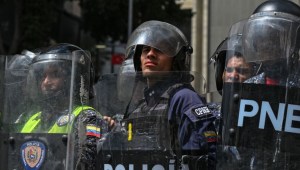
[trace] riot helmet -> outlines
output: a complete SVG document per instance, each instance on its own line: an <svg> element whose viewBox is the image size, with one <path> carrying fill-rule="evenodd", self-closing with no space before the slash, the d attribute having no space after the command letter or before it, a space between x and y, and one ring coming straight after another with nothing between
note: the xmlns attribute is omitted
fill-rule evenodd
<svg viewBox="0 0 300 170"><path fill-rule="evenodd" d="M140 60L140 56L142 51L142 46L149 46L159 50L164 53L174 58L173 62L172 71L190 71L190 56L192 52L192 49L183 33L176 27L168 23L159 21L152 20L145 22L135 29L131 35L128 41L126 49L126 59L133 58L134 67L136 71L141 71L140 64L141 64Z"/></svg>
<svg viewBox="0 0 300 170"><path fill-rule="evenodd" d="M253 14L259 13L262 12L279 12L286 13L300 17L300 13L299 8L295 3L287 0L268 0L261 4L254 10Z"/></svg>
<svg viewBox="0 0 300 170"><path fill-rule="evenodd" d="M32 60L36 54L31 51L25 50L20 54L16 54L11 57L7 57L7 62L5 67L4 82L4 87L5 91L4 94L5 98L4 103L4 111L5 113L9 113L9 115L5 115L5 119L10 120L6 122L8 122L17 120L17 118L21 111L22 113L25 109L24 102L26 99L26 79L28 74L29 66Z"/></svg>
<svg viewBox="0 0 300 170"><path fill-rule="evenodd" d="M92 86L94 81L93 80L94 75L92 70L93 68L91 62L90 54L79 47L71 44L63 43L49 47L43 50L40 54L33 58L32 62L29 68L29 73L27 81L28 87L30 87L30 93L35 100L40 100L40 102L51 104L53 107L61 105L65 102L69 102L69 99L65 99L68 97L72 98L75 105L87 104L88 100L91 96Z"/></svg>
<svg viewBox="0 0 300 170"><path fill-rule="evenodd" d="M7 67L6 75L6 83L10 84L13 83L23 82L26 78L28 71L29 66L31 62L35 55L33 52L27 51L25 52L27 53L18 54L14 55L9 61L6 67Z"/></svg>
<svg viewBox="0 0 300 170"><path fill-rule="evenodd" d="M294 72L297 72L299 56L300 36L300 7L291 1L279 0L269 0L258 6L245 24L243 36L243 44L244 52L247 57L248 62L256 62L261 64L262 72L264 72L274 79L283 78Z"/></svg>
<svg viewBox="0 0 300 170"><path fill-rule="evenodd" d="M245 23L245 21L241 21L233 25L230 29L228 36L220 43L215 51L210 58L209 62L211 62L208 64L214 64L215 74L215 80L217 89L221 95L222 90L224 81L223 78L224 72L226 68L226 65L229 59L234 56L239 57L243 57L242 40L242 35L243 27Z"/></svg>
<svg viewBox="0 0 300 170"><path fill-rule="evenodd" d="M122 101L128 101L131 95L132 95L132 91L135 85L136 81L136 75L132 58L127 58L129 59L124 60L118 73L117 82L117 89L121 89L119 90L118 91L118 98ZM125 86L130 87L132 88L127 88L131 90L120 90Z"/></svg>

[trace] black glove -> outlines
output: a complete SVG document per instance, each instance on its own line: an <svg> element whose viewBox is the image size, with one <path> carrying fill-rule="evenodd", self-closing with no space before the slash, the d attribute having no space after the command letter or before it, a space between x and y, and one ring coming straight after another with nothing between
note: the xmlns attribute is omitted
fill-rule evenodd
<svg viewBox="0 0 300 170"><path fill-rule="evenodd" d="M215 170L216 168L216 161L214 157L207 155L195 156L187 155L183 155L182 157L182 161L183 167L184 167L188 166L189 170ZM184 170L184 168L182 169Z"/></svg>

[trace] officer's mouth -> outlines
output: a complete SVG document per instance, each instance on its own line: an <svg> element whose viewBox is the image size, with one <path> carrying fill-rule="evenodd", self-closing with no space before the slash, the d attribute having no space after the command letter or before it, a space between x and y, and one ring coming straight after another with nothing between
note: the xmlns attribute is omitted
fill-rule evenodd
<svg viewBox="0 0 300 170"><path fill-rule="evenodd" d="M150 62L145 62L144 66L149 67L154 67L158 64L156 62L152 62L148 61Z"/></svg>

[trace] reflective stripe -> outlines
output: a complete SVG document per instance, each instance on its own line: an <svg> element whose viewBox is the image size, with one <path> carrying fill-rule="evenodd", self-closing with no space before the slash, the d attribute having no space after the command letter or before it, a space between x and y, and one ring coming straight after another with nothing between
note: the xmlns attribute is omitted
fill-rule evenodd
<svg viewBox="0 0 300 170"><path fill-rule="evenodd" d="M26 123L23 127L21 131L21 133L33 133L36 127L40 124L41 120L40 118L41 112L37 112L39 113L34 114ZM71 129L68 129L69 122L63 126L58 126L57 122L57 120L53 126L52 126L48 132L49 133L69 133L67 132ZM95 109L89 106L80 106L76 108L72 113L75 117L76 118L82 111L87 110L95 110ZM74 122L70 123L73 124L73 123ZM70 127L72 127L71 125Z"/></svg>

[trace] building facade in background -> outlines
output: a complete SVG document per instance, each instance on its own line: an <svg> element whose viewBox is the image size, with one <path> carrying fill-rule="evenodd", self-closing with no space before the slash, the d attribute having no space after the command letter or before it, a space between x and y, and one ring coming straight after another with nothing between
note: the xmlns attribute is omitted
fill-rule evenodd
<svg viewBox="0 0 300 170"><path fill-rule="evenodd" d="M189 9L193 11L191 34L191 40L194 51L192 55L192 66L191 70L201 73L204 77L206 81L207 85L207 91L212 92L216 91L214 74L214 70L212 65L208 66L208 60L222 40L225 39L231 26L241 20L248 18L259 4L267 0L242 0L244 1L236 0L212 0L214 1L206 0L175 0L179 5L180 3L182 9ZM207 96L209 100L216 100L213 98L220 98L219 93L212 93L217 95ZM300 0L291 0L296 3L300 5Z"/></svg>

